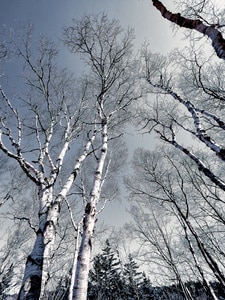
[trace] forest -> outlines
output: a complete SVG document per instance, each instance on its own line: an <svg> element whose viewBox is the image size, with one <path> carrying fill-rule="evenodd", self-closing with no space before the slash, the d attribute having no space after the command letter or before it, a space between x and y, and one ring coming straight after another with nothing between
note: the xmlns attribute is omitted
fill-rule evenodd
<svg viewBox="0 0 225 300"><path fill-rule="evenodd" d="M64 27L58 41L37 31L32 24L16 28L3 27L1 31L0 50L0 156L1 160L0 211L1 232L0 257L0 299L108 300L112 299L125 300L221 300L225 299L225 251L223 246L225 227L225 178L224 174L225 148L224 138L225 126L225 83L223 79L225 72L225 41L223 37L225 25L225 7L211 0L191 1L174 1L174 11L170 11L162 1L151 0L151 9L157 11L160 22L166 22L171 29L182 34L185 41L184 46L175 48L167 55L153 52L147 41L136 50L134 46L135 32L131 27L123 28L117 19L110 18L104 11L97 14L85 14L79 19L71 20L70 26ZM126 202L127 218L116 228L101 221L101 217L112 202L117 202L119 218L122 207ZM65 67L61 54L62 48L77 59L83 71L78 77L73 68ZM155 144L153 148L143 147L135 142L135 135L143 135ZM133 140L134 152L129 160L131 145L126 143L126 135L129 130L136 130ZM118 217L111 212L108 217L109 222Z"/></svg>

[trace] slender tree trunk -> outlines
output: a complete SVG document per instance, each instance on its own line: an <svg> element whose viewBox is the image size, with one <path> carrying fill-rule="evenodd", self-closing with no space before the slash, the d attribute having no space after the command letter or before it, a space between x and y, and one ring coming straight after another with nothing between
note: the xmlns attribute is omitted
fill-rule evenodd
<svg viewBox="0 0 225 300"><path fill-rule="evenodd" d="M52 187L47 189L46 186L41 186L39 194L40 201L39 218L39 226L35 243L32 251L27 260L22 283L20 291L18 296L18 300L28 299L35 300L42 299L43 297L46 284L49 278L48 269L49 271L50 260L54 251L53 247L55 243L56 229L60 212L60 205L63 199L65 198L78 174L82 163L88 155L90 147L95 139L95 132L90 138L85 146L84 151L76 161L73 170L67 180L61 191L54 201L52 198Z"/></svg>
<svg viewBox="0 0 225 300"><path fill-rule="evenodd" d="M54 243L55 229L56 224L54 218L50 218L59 213L59 207L53 206L48 208L47 205L51 203L52 199L52 188L47 189L42 187L42 189L39 195L41 197L40 204L41 202L39 213L39 228L37 232L36 240L32 251L28 257L26 263L23 280L20 291L18 296L18 300L27 299L37 300L43 298L44 288L48 279L48 269L50 256L49 254L52 248L52 244Z"/></svg>
<svg viewBox="0 0 225 300"><path fill-rule="evenodd" d="M72 268L71 273L71 278L70 282L69 293L68 300L72 300L73 296L73 289L74 283L76 272L77 260L78 256L79 244L80 231L81 223L79 223L77 227L77 235L75 239L75 244L73 260Z"/></svg>
<svg viewBox="0 0 225 300"><path fill-rule="evenodd" d="M191 239L189 238L186 225L185 225L183 221L182 224L181 224L183 228L185 233L185 237L188 243L190 252L191 252L193 258L195 263L195 265L200 274L204 285L206 289L211 295L213 300L218 300L218 297L216 296L214 291L210 284L206 278L204 274L204 272L201 266L195 253L195 251L192 244Z"/></svg>
<svg viewBox="0 0 225 300"><path fill-rule="evenodd" d="M225 277L223 273L220 269L216 261L211 254L207 249L199 236L189 220L184 214L181 210L181 209L175 201L173 202L177 210L179 215L182 219L185 225L190 231L192 235L195 239L199 250L208 266L211 270L215 276L218 281L220 282L223 287L225 287Z"/></svg>
<svg viewBox="0 0 225 300"><path fill-rule="evenodd" d="M97 205L100 197L102 185L102 178L103 170L107 153L107 144L108 140L107 135L107 120L102 120L102 141L101 154L99 159L97 168L95 172L95 176L91 193L90 200L87 204L85 210L85 215L83 221L83 230L81 243L78 256L76 274L75 282L74 283L73 300L87 300L88 277L90 266L90 262L92 251L92 238L94 230L96 219Z"/></svg>

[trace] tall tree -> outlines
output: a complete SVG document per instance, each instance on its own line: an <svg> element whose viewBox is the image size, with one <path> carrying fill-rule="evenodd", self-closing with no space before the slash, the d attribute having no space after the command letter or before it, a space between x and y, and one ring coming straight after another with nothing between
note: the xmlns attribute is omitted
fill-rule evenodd
<svg viewBox="0 0 225 300"><path fill-rule="evenodd" d="M164 114L163 120L155 107L154 117L151 117L147 120L153 125L160 136L165 142L169 143L181 151L196 163L197 167L208 177L222 189L224 190L225 186L222 176L218 175L211 165L206 163L198 155L183 143L178 141L176 131L181 128L183 135L189 133L192 137L196 137L202 146L200 146L212 150L220 160L224 161L224 147L220 138L224 130L224 122L222 113L224 98L224 85L221 77L224 70L223 65L214 58L213 60L208 58L212 54L202 51L204 45L207 50L205 39L201 44L202 49L200 51L200 40L196 42L191 34L189 50L185 49L183 53L174 51L171 56L175 59L171 65L168 59L159 55L150 54L145 48L143 54L145 69L145 73L144 77L151 87L151 91L163 95L172 100L176 113ZM182 10L184 17L180 13L174 14L167 10L161 1L152 1L153 5L160 11L163 16L172 22L178 24L179 26L199 31L211 39L216 52L219 57L224 59L224 40L222 36L223 32L224 22L222 11L223 10L210 1L197 1L197 3L192 4L186 1L177 5ZM155 59L163 61L165 65L158 63L154 63ZM157 104L159 106L162 101Z"/></svg>
<svg viewBox="0 0 225 300"><path fill-rule="evenodd" d="M184 53L178 52L173 53L168 58L164 57L159 54L154 54L145 47L142 53L144 73L142 74L149 86L147 91L151 94L157 94L154 104L150 103L145 105L150 109L144 109L140 118L144 127L149 131L155 130L163 141L172 145L189 157L203 173L206 176L223 190L225 190L224 180L213 166L207 159L201 159L197 152L189 147L188 144L192 136L196 141L196 145L201 145L201 147L215 154L213 160L218 163L218 159L224 162L224 147L220 137L224 130L224 124L222 111L224 98L223 91L223 84L219 74L222 74L223 67L216 62L211 70L210 77L208 75L211 62L207 61L207 57L194 48ZM167 111L162 108L166 103ZM183 142L182 136L185 136L186 142ZM210 101L213 101L213 105L209 106ZM182 134L178 134L178 129Z"/></svg>
<svg viewBox="0 0 225 300"><path fill-rule="evenodd" d="M194 39L190 34L190 45L183 52L174 50L168 58L152 53L145 48L143 52L144 77L148 85L149 93L157 95L153 104L147 103L149 114L145 112L141 117L143 126L148 132L154 130L165 144L170 144L180 151L193 162L202 175L197 175L198 179L196 182L196 172L192 173L193 179L189 178L192 187L200 193L202 206L196 215L200 219L196 229L195 221L191 219L190 213L193 204L183 189L187 179L185 173L177 167L175 162L172 163L180 177L180 191L186 198L186 208L172 199L177 187L171 185L166 190L174 205L174 214L179 216L180 225L184 232L187 245L195 265L206 288L214 299L217 299L207 280L196 253L201 253L203 259L209 266L218 281L224 286L224 267L219 264L220 259L215 255L218 242L207 216L214 216L212 222L224 226L219 212L224 210L224 205L217 195L222 195L225 189L223 172L221 170L224 160L224 147L222 139L224 132L224 120L223 116L224 102L224 86L223 77L224 67L220 58L224 59L223 18L219 9L210 1L200 1L190 4L187 0L177 6L182 10L183 15L170 13L160 1L151 1L164 17L182 27L197 30L210 38L218 57L212 55L206 46L207 42ZM205 46L206 50L200 49L200 45ZM162 192L165 185L161 183ZM214 248L214 254L210 250ZM220 206L219 210L215 206ZM196 243L198 250L195 249ZM208 212L206 215L203 211Z"/></svg>
<svg viewBox="0 0 225 300"><path fill-rule="evenodd" d="M186 283L189 280L202 282L203 285L207 292L214 299L218 299L208 279L209 273L212 281L216 280L224 287L224 280L223 249L220 250L221 242L221 236L219 228L224 228L223 220L218 217L218 211L224 211L224 201L218 197L219 193L223 198L223 192L208 183L202 180L200 172L192 171L193 165L187 160L182 161L180 157L168 151L159 153L145 150L140 150L136 153L134 166L135 170L135 176L127 183L132 191L131 197L134 208L130 211L134 222L132 231L135 236L142 240L140 252L144 254L144 260L151 262L151 269L154 270L154 266L158 263L164 275L176 282L182 290L185 299L194 299ZM211 208L215 205L215 209ZM218 241L220 245L218 248Z"/></svg>
<svg viewBox="0 0 225 300"><path fill-rule="evenodd" d="M27 35L20 36L22 45L12 40L13 50L24 63L23 71L24 79L17 88L23 88L23 83L25 87L21 95L7 92L2 87L0 88L2 105L1 114L0 149L12 160L16 161L26 175L37 187L37 196L39 200L39 207L37 213L39 224L36 230L36 239L32 251L27 259L22 285L18 299L38 299L43 297L44 290L48 277L48 271L54 243L61 203L70 189L78 173L82 161L87 157L89 149L95 136L94 130L88 128L86 134L86 142L78 138L82 125L81 117L84 112L85 102L83 98L84 90L80 94L75 91L74 78L66 69L59 69L56 64L58 52L54 44L44 37L35 41L31 39L33 33L30 29ZM63 172L63 185L61 190L58 185L65 159L74 161L74 166L67 173ZM83 151L77 152L78 147L73 143L77 139L77 144L86 143ZM70 147L76 147L72 159L67 153ZM28 86L27 93L25 91Z"/></svg>
<svg viewBox="0 0 225 300"><path fill-rule="evenodd" d="M74 293L77 298L86 299L89 266L92 248L92 238L97 215L105 205L98 208L101 192L107 175L109 179L108 187L113 191L113 176L109 169L115 170L124 158L127 151L123 151L120 162L112 157L119 158L119 147L115 153L108 148L109 144L112 150L117 144L116 139L122 136L123 127L131 115L131 104L141 96L136 85L136 79L134 75L137 65L132 56L133 30L129 29L124 33L116 20L110 21L105 14L96 16L86 16L80 21L74 21L74 25L64 31L65 42L72 52L79 53L85 62L89 73L79 80L79 88L74 77L65 69L57 68L57 58L58 52L54 44L44 37L36 41L32 40L32 29L20 37L21 44L14 40L14 35L9 44L13 46L14 54L23 60L24 64L23 70L24 82L20 82L19 88L28 87L27 92L17 98L21 101L16 103L14 94L1 87L0 91L3 105L1 115L0 149L12 160L16 161L27 177L36 185L39 204L37 215L39 220L38 229L35 229L36 237L33 249L27 259L23 280L18 299L36 299L43 298L45 286L48 281L51 258L54 252L54 246L56 238L56 229L58 222L62 203L72 188L76 188L73 184L79 172L81 165L87 157L91 156L82 173L86 178L80 178L83 192L82 202L85 206L81 244L78 259ZM85 196L89 189L90 197Z"/></svg>
<svg viewBox="0 0 225 300"><path fill-rule="evenodd" d="M120 136L123 132L123 127L131 115L130 113L133 106L133 102L141 96L135 83L136 81L134 74L136 63L132 58L132 42L134 38L133 30L129 29L124 32L116 20L110 21L104 13L96 16L84 16L81 21L74 20L73 25L65 30L64 34L66 43L72 52L79 53L91 71L86 78L85 83L89 92L89 97L91 105L92 124L95 124L97 129L101 135L95 142L94 146L95 150L96 165L93 176L93 182L90 189L90 196L87 200L83 222L83 227L81 243L78 258L77 269L74 287L74 299L86 299L87 293L88 276L93 240L93 235L102 188L108 174L109 166L111 159L109 149L110 141Z"/></svg>
<svg viewBox="0 0 225 300"><path fill-rule="evenodd" d="M105 246L102 250L102 253L95 256L93 262L93 266L90 272L89 277L89 286L88 299L116 299L123 299L124 282L122 276L121 263L116 252L112 249L108 240L107 239Z"/></svg>

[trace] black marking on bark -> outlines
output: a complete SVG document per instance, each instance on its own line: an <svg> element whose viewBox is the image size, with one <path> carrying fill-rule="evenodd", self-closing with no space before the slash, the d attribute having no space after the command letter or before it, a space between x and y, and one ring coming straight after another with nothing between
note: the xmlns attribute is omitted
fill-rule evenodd
<svg viewBox="0 0 225 300"><path fill-rule="evenodd" d="M85 213L88 214L90 214L92 209L91 205L92 204L88 202L86 205L85 209Z"/></svg>

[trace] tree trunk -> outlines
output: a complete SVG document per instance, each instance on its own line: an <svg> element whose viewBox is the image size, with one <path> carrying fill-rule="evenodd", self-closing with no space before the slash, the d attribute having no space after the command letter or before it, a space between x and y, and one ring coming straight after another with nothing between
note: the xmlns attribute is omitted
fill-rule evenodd
<svg viewBox="0 0 225 300"><path fill-rule="evenodd" d="M176 24L180 26L180 27L187 28L193 30L195 30L210 38L212 42L212 45L218 57L224 60L225 58L225 41L223 37L221 32L217 29L218 25L219 24L214 24L206 25L199 19L192 19L186 18L180 15L180 13L173 13L168 10L167 9L163 4L163 3L157 0L152 0L153 5L158 9L163 17L171 22Z"/></svg>
<svg viewBox="0 0 225 300"><path fill-rule="evenodd" d="M52 199L52 188L46 189L45 185L40 188L39 196L40 200L39 221L39 226L35 243L31 254L28 256L21 288L18 296L18 300L26 299L30 299L34 300L43 298L45 286L49 278L48 271L51 257L54 250L53 249L55 241L56 227L60 212L60 205L62 201L66 196L78 174L81 164L87 157L89 149L95 138L95 132L88 140L83 152L76 161L73 170L67 180L61 191L54 201Z"/></svg>
<svg viewBox="0 0 225 300"><path fill-rule="evenodd" d="M42 187L41 196L42 197L40 203L42 204L40 208L39 215L39 228L37 232L36 240L32 251L28 257L26 263L23 280L20 291L18 296L18 300L27 299L37 300L43 298L44 290L47 282L49 278L48 271L52 250L55 240L55 230L58 218L60 205L59 206L59 202L54 202L52 205L52 188L47 189Z"/></svg>
<svg viewBox="0 0 225 300"><path fill-rule="evenodd" d="M83 231L81 243L77 260L77 265L75 281L74 287L73 298L75 300L86 300L87 298L88 280L89 268L92 251L92 237L94 229L95 222L96 216L96 208L95 206L88 203L85 210L85 215L83 225Z"/></svg>
<svg viewBox="0 0 225 300"><path fill-rule="evenodd" d="M74 253L72 266L71 273L71 278L70 282L69 293L68 300L72 300L73 298L73 289L76 272L77 260L78 257L79 241L81 223L79 223L77 227L77 234L75 238L75 242Z"/></svg>
<svg viewBox="0 0 225 300"><path fill-rule="evenodd" d="M81 243L78 256L76 274L74 285L73 300L87 300L88 277L90 266L90 262L92 251L92 238L94 230L96 219L97 205L100 197L102 185L102 178L103 170L107 153L107 144L108 140L107 135L107 120L102 120L102 141L101 154L99 159L97 168L95 172L95 176L92 190L90 200L87 204L85 210L85 215L83 221L83 230Z"/></svg>

